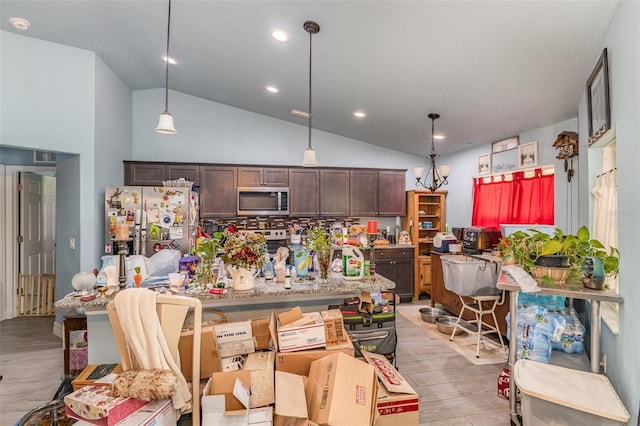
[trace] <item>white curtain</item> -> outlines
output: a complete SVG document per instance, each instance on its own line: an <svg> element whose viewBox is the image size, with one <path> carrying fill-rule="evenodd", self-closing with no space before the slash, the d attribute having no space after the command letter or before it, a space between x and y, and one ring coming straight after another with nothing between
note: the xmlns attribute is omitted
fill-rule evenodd
<svg viewBox="0 0 640 426"><path fill-rule="evenodd" d="M614 169L597 176L594 188L590 191L594 199L592 237L598 240L604 244L608 251L610 247L618 248L618 218L617 185L617 170ZM606 283L611 289L617 292L618 288L617 277L608 277Z"/></svg>

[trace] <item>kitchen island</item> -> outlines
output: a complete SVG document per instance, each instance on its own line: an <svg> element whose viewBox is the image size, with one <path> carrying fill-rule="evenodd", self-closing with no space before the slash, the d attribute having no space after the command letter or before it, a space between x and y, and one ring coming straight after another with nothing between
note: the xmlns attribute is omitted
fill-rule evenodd
<svg viewBox="0 0 640 426"><path fill-rule="evenodd" d="M379 274L360 280L345 280L340 273L330 273L327 280L319 281L314 275L308 280L292 279L292 289L284 289L284 285L270 281L266 281L262 278L256 279L255 286L252 290L236 291L228 288L225 294L211 294L203 290L190 290L183 294L201 299L205 312L207 307L221 310L229 321L235 321L267 317L274 309L277 313L299 305L304 312L326 310L331 304L341 304L345 298L359 296L362 292L395 291L395 283ZM88 357L89 364L96 364L117 362L119 358L105 306L113 299L97 297L92 300L83 302L71 294L57 301L55 305L56 309L73 309L87 315Z"/></svg>

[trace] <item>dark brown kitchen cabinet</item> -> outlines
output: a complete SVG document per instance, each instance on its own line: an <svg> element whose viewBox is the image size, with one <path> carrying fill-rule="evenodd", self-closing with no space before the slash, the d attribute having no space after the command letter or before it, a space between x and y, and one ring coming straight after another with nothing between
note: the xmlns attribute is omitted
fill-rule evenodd
<svg viewBox="0 0 640 426"><path fill-rule="evenodd" d="M200 217L232 217L236 216L237 206L237 171L236 167L215 166L200 166L200 181L201 185L200 200Z"/></svg>
<svg viewBox="0 0 640 426"><path fill-rule="evenodd" d="M287 187L289 184L289 168L276 168L248 167L238 167L238 186L243 187L257 187L261 186L270 187Z"/></svg>
<svg viewBox="0 0 640 426"><path fill-rule="evenodd" d="M124 184L134 186L162 186L164 180L173 180L182 178L194 183L194 186L199 186L200 176L200 166L196 164L186 163L176 163L132 162L124 161Z"/></svg>
<svg viewBox="0 0 640 426"><path fill-rule="evenodd" d="M319 196L318 192L319 186L319 170L306 168L291 168L289 171L289 216L318 216L320 211L319 208Z"/></svg>
<svg viewBox="0 0 640 426"><path fill-rule="evenodd" d="M166 164L166 173L168 180L175 180L183 178L188 181L193 182L194 186L200 186L200 166L191 164Z"/></svg>
<svg viewBox="0 0 640 426"><path fill-rule="evenodd" d="M462 307L462 304L458 295L446 289L444 281L441 257L451 255L447 253L431 252L431 303L433 307L437 303L456 316L458 316ZM496 307L495 312L498 323L498 326L503 336L507 334L506 321L506 316L509 311L509 303L504 302ZM475 314L466 309L463 318L467 320L475 320ZM489 324L494 325L493 319L488 315L483 318ZM507 292L504 297L508 300L509 296Z"/></svg>
<svg viewBox="0 0 640 426"><path fill-rule="evenodd" d="M376 272L395 282L396 286L395 292L399 297L401 302L411 302L413 298L414 292L413 288L414 284L414 248L387 248L383 249L374 249Z"/></svg>
<svg viewBox="0 0 640 426"><path fill-rule="evenodd" d="M319 174L320 216L349 216L349 170L341 169L321 169Z"/></svg>
<svg viewBox="0 0 640 426"><path fill-rule="evenodd" d="M162 163L150 163L146 162L142 163L132 162L124 162L124 184L134 186L162 186L164 180L167 180L166 164Z"/></svg>
<svg viewBox="0 0 640 426"><path fill-rule="evenodd" d="M352 169L350 172L350 216L362 216L366 217L377 216L404 216L406 212L405 185L405 177L406 171L402 170Z"/></svg>
<svg viewBox="0 0 640 426"><path fill-rule="evenodd" d="M378 170L378 216L404 216L406 212L405 179L406 171L384 170Z"/></svg>

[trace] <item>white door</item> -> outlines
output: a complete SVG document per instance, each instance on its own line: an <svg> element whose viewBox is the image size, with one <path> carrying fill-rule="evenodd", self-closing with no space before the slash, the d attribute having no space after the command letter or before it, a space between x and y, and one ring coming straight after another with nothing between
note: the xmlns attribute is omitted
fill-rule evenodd
<svg viewBox="0 0 640 426"><path fill-rule="evenodd" d="M55 242L56 234L55 229L56 217L56 181L55 177L26 172L20 172L20 179L21 189L20 194L20 225L19 230L21 239L19 272L26 274L55 274Z"/></svg>

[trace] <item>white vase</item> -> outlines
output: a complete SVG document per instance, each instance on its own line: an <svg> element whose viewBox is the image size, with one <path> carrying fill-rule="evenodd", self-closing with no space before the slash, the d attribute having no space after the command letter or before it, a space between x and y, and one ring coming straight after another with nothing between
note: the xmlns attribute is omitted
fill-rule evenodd
<svg viewBox="0 0 640 426"><path fill-rule="evenodd" d="M254 288L255 277L259 271L253 271L245 268L239 267L241 268L227 267L228 270L233 280L233 288L236 290L249 290Z"/></svg>

